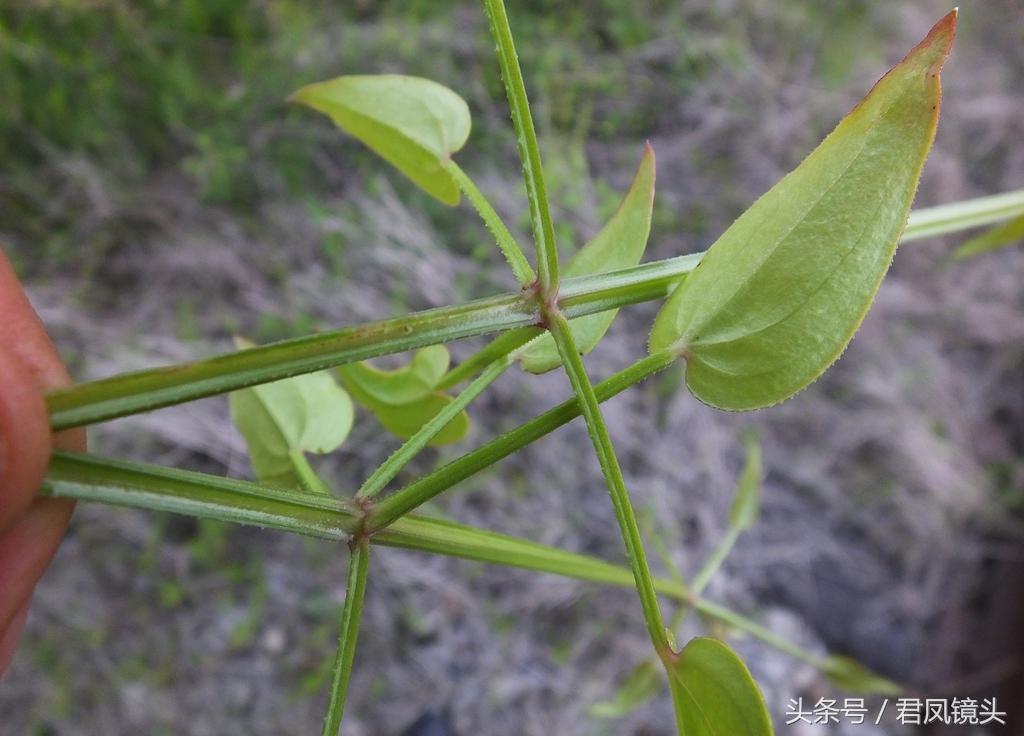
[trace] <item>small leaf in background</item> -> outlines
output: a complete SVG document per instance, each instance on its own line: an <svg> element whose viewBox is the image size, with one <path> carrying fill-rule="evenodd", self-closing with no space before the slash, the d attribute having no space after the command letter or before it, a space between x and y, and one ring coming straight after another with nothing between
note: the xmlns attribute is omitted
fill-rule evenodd
<svg viewBox="0 0 1024 736"><path fill-rule="evenodd" d="M759 513L763 473L761 448L757 438L751 437L745 442L746 450L746 458L744 468L739 479L733 503L730 510L729 521L730 526L742 530L748 529L755 523Z"/></svg>
<svg viewBox="0 0 1024 736"><path fill-rule="evenodd" d="M953 254L953 259L960 260L1013 245L1020 242L1024 241L1024 214L1003 224L988 230L964 243Z"/></svg>
<svg viewBox="0 0 1024 736"><path fill-rule="evenodd" d="M925 39L873 87L870 93L804 161L749 208L710 248L699 265L672 294L656 319L650 338L651 351L673 350L686 359L686 384L696 397L714 407L733 410L755 409L783 401L811 383L839 356L859 326L887 270L908 215L924 160L931 146L937 124L940 96L939 72L948 55L956 27L955 10L937 23Z"/></svg>
<svg viewBox="0 0 1024 736"><path fill-rule="evenodd" d="M725 644L717 639L699 637L690 641L679 654L670 674L672 694L682 731L687 736L771 736L773 732L770 718L762 695L742 660Z"/></svg>
<svg viewBox="0 0 1024 736"><path fill-rule="evenodd" d="M903 692L903 688L898 684L870 670L855 660L844 656L833 655L828 657L823 665L822 670L830 682L838 688L851 692L863 694L872 694L896 696Z"/></svg>
<svg viewBox="0 0 1024 736"><path fill-rule="evenodd" d="M347 381L356 384L361 391L377 402L390 405L403 405L423 399L433 392L434 388L447 371L450 361L450 353L444 345L434 345L416 351L409 365L395 370L385 370L377 368L368 362L350 364L339 367Z"/></svg>
<svg viewBox="0 0 1024 736"><path fill-rule="evenodd" d="M643 705L659 693L663 683L660 667L655 661L647 660L638 665L631 673L619 688L611 699L593 704L587 711L590 716L596 718L619 718L635 710Z"/></svg>
<svg viewBox="0 0 1024 736"><path fill-rule="evenodd" d="M648 143L632 183L615 213L598 234L581 248L563 271L563 277L590 275L638 264L646 247L650 229L655 183L655 159L653 150ZM569 324L576 344L581 354L586 354L593 350L610 327L618 310L608 311L573 319ZM552 336L545 334L535 339L524 348L520 357L523 369L531 373L544 373L562 364Z"/></svg>
<svg viewBox="0 0 1024 736"><path fill-rule="evenodd" d="M408 439L453 400L450 396L434 389L448 369L450 358L447 348L441 344L417 350L408 366L393 370L381 370L366 362L339 366L338 372L345 386L357 402L370 410L385 428L402 439ZM433 446L448 444L461 440L468 432L469 424L468 414L463 410L428 443Z"/></svg>
<svg viewBox="0 0 1024 736"><path fill-rule="evenodd" d="M353 75L309 85L295 92L290 99L328 115L339 128L358 139L395 167L428 193L446 204L454 205L459 202L459 185L442 167L443 162L466 143L471 127L470 111L464 100L453 91L431 80L404 75Z"/></svg>
<svg viewBox="0 0 1024 736"><path fill-rule="evenodd" d="M328 453L338 448L346 438L352 426L354 412L351 399L329 372L317 372L261 385L231 393L229 399L232 419L246 441L255 474L260 481L286 487L301 487L291 456L292 452Z"/></svg>

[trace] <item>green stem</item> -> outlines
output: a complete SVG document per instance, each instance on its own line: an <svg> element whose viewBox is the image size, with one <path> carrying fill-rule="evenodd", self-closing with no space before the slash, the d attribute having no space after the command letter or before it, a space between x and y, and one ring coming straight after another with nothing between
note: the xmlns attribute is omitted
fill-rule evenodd
<svg viewBox="0 0 1024 736"><path fill-rule="evenodd" d="M359 517L355 508L342 500L286 490L194 472L101 458L93 455L55 451L42 491L43 495L106 503L119 506L188 514L197 517L270 528L335 541L347 541L358 527ZM620 587L634 587L634 578L630 569L588 556L452 522L411 515L400 519L372 536L373 543L546 573ZM657 578L653 581L658 592L695 607L705 615L720 620L794 656L820 666L823 661L736 612L704 600L694 600L677 581Z"/></svg>
<svg viewBox="0 0 1024 736"><path fill-rule="evenodd" d="M295 471L303 488L307 491L320 494L331 495L331 491L310 465L308 460L303 450L296 448L289 451L289 456Z"/></svg>
<svg viewBox="0 0 1024 736"><path fill-rule="evenodd" d="M1024 189L1010 192L912 211L900 242L909 242L923 238L945 234L1008 220L1024 213Z"/></svg>
<svg viewBox="0 0 1024 736"><path fill-rule="evenodd" d="M511 363L506 356L495 361L489 366L447 405L427 422L411 437L393 453L370 475L356 494L356 498L371 498L378 494L421 450L482 392L504 373Z"/></svg>
<svg viewBox="0 0 1024 736"><path fill-rule="evenodd" d="M534 295L516 292L293 339L189 363L118 375L53 391L46 398L54 431L104 421L364 359L458 339L536 325L541 317ZM698 266L702 252L605 273L566 279L560 286L558 305L569 319L665 297L686 273ZM1024 190L912 212L904 240L949 233L1012 218L1024 212Z"/></svg>
<svg viewBox="0 0 1024 736"><path fill-rule="evenodd" d="M383 499L372 509L366 522L371 532L381 529L465 479L486 468L569 422L580 414L579 401L571 399L455 460ZM658 354L643 359L603 381L594 388L599 401L605 401L634 384L672 364L676 358L667 354Z"/></svg>
<svg viewBox="0 0 1024 736"><path fill-rule="evenodd" d="M626 548L627 557L634 576L648 632L655 649L664 662L672 654L659 605L653 576L649 567L639 528L617 458L601 412L598 399L574 342L568 322L562 314L556 312L551 314L550 332L554 338L564 367L581 408L610 495Z"/></svg>
<svg viewBox="0 0 1024 736"><path fill-rule="evenodd" d="M485 6L490 23L491 32L496 44L499 62L515 129L529 204L535 244L538 276L541 293L552 298L558 291L559 274L558 269L558 257L541 162L539 147L524 82L503 0L485 0Z"/></svg>
<svg viewBox="0 0 1024 736"><path fill-rule="evenodd" d="M516 329L502 334L494 339L479 351L450 370L441 379L435 387L439 391L447 390L472 376L495 361L509 354L542 333L542 329L535 327L525 327Z"/></svg>
<svg viewBox="0 0 1024 736"><path fill-rule="evenodd" d="M327 712L324 721L322 736L335 736L339 733L343 715L348 685L352 670L359 630L368 572L369 554L368 540L364 539L352 548L346 592L340 623L339 643L336 655Z"/></svg>
<svg viewBox="0 0 1024 736"><path fill-rule="evenodd" d="M695 597L700 595L731 551L743 529L737 526L730 526L704 565L692 580L690 586L691 592Z"/></svg>
<svg viewBox="0 0 1024 736"><path fill-rule="evenodd" d="M138 372L78 385L49 394L47 400L52 425L55 430L86 424L192 400L249 386L373 357L480 334L530 325L537 321L537 309L528 296L516 293L470 302L461 306L427 310L396 318L303 337L248 349L185 365Z"/></svg>
<svg viewBox="0 0 1024 736"><path fill-rule="evenodd" d="M775 634L765 627L720 605L702 599L698 599L692 604L699 612L744 632L779 650L819 668L824 667L825 659Z"/></svg>
<svg viewBox="0 0 1024 736"><path fill-rule="evenodd" d="M118 375L53 391L46 396L52 429L57 430L103 421L189 401L254 385L383 355L472 336L536 325L541 319L535 296L522 291L469 302L463 305L427 310L395 318L250 348L196 362ZM676 280L696 266L698 260L688 256L605 274L572 278L562 285L568 302L562 309L570 319L665 296ZM523 331L516 339L526 339Z"/></svg>
<svg viewBox="0 0 1024 736"><path fill-rule="evenodd" d="M517 279L522 286L528 286L536 280L536 275L523 253L521 248L489 201L465 172L453 160L449 159L442 166L456 181L460 188L470 201L493 236Z"/></svg>
<svg viewBox="0 0 1024 736"><path fill-rule="evenodd" d="M330 496L273 488L254 483L183 470L103 458L95 455L57 451L52 454L41 494L177 513L310 535L328 539L345 540L357 530L359 519L358 512L350 503Z"/></svg>

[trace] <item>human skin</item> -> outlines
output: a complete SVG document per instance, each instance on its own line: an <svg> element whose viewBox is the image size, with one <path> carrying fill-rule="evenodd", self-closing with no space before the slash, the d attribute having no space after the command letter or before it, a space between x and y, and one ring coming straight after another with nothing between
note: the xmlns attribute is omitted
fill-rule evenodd
<svg viewBox="0 0 1024 736"><path fill-rule="evenodd" d="M32 307L6 256L0 250L0 677L9 664L24 626L33 589L52 558L66 530L74 505L66 500L35 498L54 448L85 451L85 429L72 429L53 435L50 430L44 396L44 391L69 384L70 379L38 316Z"/></svg>

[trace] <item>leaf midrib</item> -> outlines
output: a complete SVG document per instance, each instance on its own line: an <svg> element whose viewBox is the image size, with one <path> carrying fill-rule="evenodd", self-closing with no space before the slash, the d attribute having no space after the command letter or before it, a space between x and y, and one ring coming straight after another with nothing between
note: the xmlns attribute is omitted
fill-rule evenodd
<svg viewBox="0 0 1024 736"><path fill-rule="evenodd" d="M738 283L723 303L727 304L733 300L739 292L751 282L764 265L775 253L782 242L792 234L795 229L801 225L824 198L846 175L851 167L860 159L868 143L866 139L854 155L830 183L793 223L789 229L775 240L746 276ZM906 94L912 89L912 85L908 84L896 99L881 112L869 125L865 134L865 139L875 128L903 99ZM710 320L709 316L697 328L698 333ZM698 340L687 345L697 345L710 344ZM833 131L814 152L837 132ZM687 326L687 331L694 332L694 324ZM852 112L843 120L848 120ZM797 171L793 171L784 180Z"/></svg>

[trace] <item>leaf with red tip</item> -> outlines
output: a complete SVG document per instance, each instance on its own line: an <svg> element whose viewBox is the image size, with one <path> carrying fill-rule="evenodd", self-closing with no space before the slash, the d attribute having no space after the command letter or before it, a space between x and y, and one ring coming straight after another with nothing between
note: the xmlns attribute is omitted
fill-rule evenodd
<svg viewBox="0 0 1024 736"><path fill-rule="evenodd" d="M927 37L873 87L869 94L804 161L749 208L710 248L702 261L670 297L655 321L650 340L650 351L674 350L687 360L686 382L692 393L705 403L728 410L756 409L785 400L812 382L839 357L862 321L887 270L910 209L923 164L935 134L941 94L939 72L948 55L956 28L956 10L936 24Z"/></svg>

